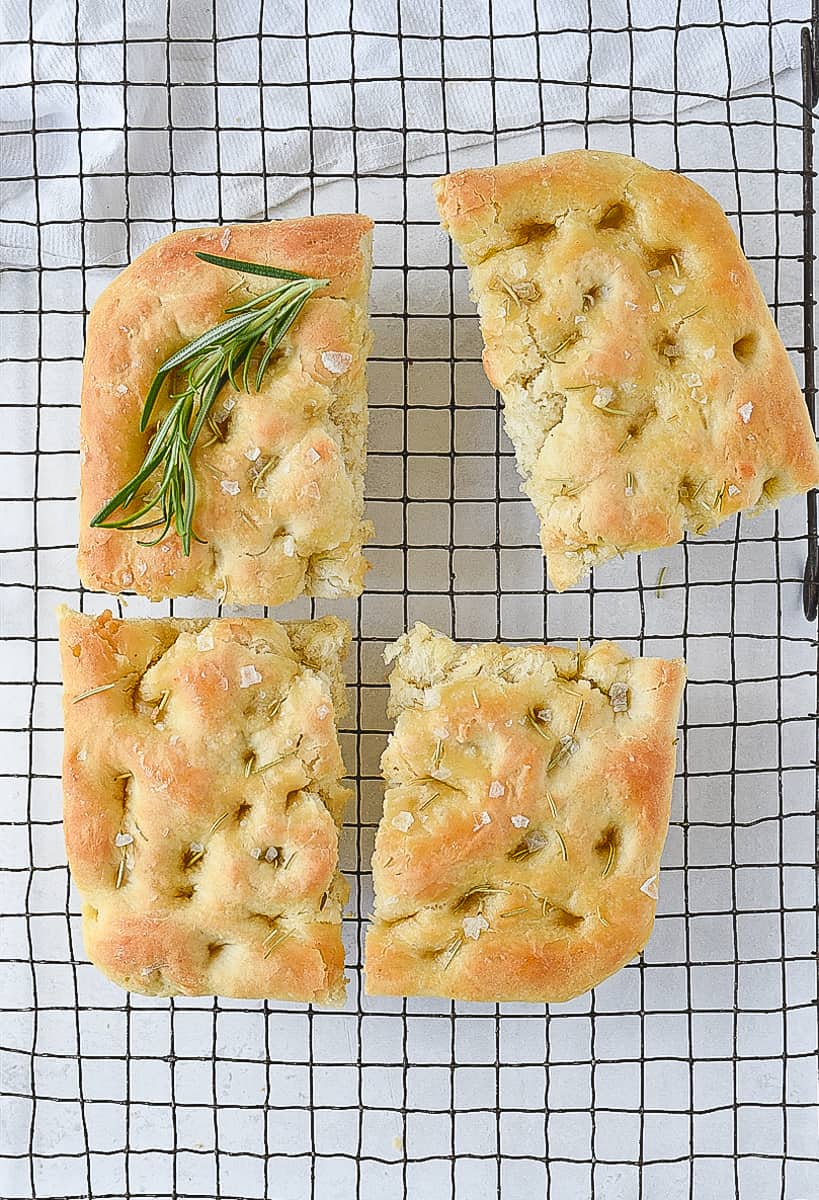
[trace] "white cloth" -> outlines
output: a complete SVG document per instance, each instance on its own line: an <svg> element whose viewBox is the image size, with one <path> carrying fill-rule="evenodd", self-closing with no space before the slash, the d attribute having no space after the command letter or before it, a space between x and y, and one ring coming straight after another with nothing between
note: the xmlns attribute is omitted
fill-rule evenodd
<svg viewBox="0 0 819 1200"><path fill-rule="evenodd" d="M21 41L4 50L7 84L2 103L4 141L0 260L14 265L38 262L37 217L41 224L40 258L45 265L118 263L169 228L172 214L182 223L248 219L274 209L307 187L309 169L328 175L387 169L440 151L466 146L550 122L583 121L588 100L592 120L629 113L629 61L633 50L633 112L671 116L670 88L677 87L679 111L716 97L735 96L799 62L798 22L809 20L810 0L772 0L773 20L795 22L769 30L767 0L579 0L509 0L494 4L481 0L415 0L401 5L400 24L395 0L354 2L351 27L349 0L329 0L309 6L309 57L306 50L303 0L216 0L212 7L193 0L135 0L121 7L104 0L35 0L31 51L24 0L0 4L0 38ZM37 131L38 197L32 184L32 127ZM590 9L593 15L592 53L587 31ZM129 244L126 218L138 232Z"/></svg>

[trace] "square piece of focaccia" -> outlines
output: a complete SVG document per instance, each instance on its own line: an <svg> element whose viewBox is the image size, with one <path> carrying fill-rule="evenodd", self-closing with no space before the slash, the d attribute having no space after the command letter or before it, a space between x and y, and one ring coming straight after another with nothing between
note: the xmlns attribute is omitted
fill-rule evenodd
<svg viewBox="0 0 819 1200"><path fill-rule="evenodd" d="M336 722L345 705L341 665L350 636L347 625L333 617L284 624L262 619L114 619L109 612L95 618L62 609L60 629L64 692L64 830L71 874L82 900L85 951L98 968L122 987L152 995L203 994L337 1004L345 995L341 919L348 888L338 870L338 831L347 797Z"/></svg>
<svg viewBox="0 0 819 1200"><path fill-rule="evenodd" d="M390 709L397 722L382 762L387 792L374 855L375 917L366 942L366 987L371 994L428 995L475 1001L565 1001L593 987L631 959L648 941L655 914L661 853L667 832L675 758L675 731L685 673L682 661L629 657L610 641L573 651L549 646L459 645L419 624L387 653L392 662Z"/></svg>
<svg viewBox="0 0 819 1200"><path fill-rule="evenodd" d="M367 565L361 550L372 529L362 520L367 418L365 361L371 343L367 314L372 222L365 216L341 214L174 233L147 249L112 282L94 305L88 323L82 390L79 572L86 587L116 593L128 589L155 599L193 594L233 603L278 605L302 594L329 597L359 595ZM177 351L229 317L225 310L275 287L277 280L232 270L197 259L196 251L275 266L329 280L329 286L314 293L282 341L256 392L256 359L251 366L249 391L242 390L241 371L223 388L191 454L196 496L193 520L194 539L188 556L174 531L154 546L139 544L156 536L157 530L91 528L90 520L139 471L152 437L185 376L178 370L165 386L145 433L139 428L145 398L158 368ZM143 503L156 490L157 474L142 487Z"/></svg>
<svg viewBox="0 0 819 1200"><path fill-rule="evenodd" d="M526 491L537 510L550 581L559 591L575 583L590 567L625 552L676 544L688 530L701 535L741 509L758 510L819 483L819 454L798 381L755 278L718 203L698 185L677 173L657 170L623 155L578 150L492 168L467 170L439 179L435 190L441 218L469 267L471 290L480 312L486 374L503 396L506 422Z"/></svg>

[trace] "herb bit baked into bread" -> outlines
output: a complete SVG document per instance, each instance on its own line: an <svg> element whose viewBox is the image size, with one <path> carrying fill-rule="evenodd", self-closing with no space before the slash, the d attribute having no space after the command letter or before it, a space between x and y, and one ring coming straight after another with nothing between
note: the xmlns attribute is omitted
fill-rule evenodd
<svg viewBox="0 0 819 1200"><path fill-rule="evenodd" d="M159 996L211 994L332 1004L343 1002L345 990L340 920L349 889L338 871L338 831L348 797L335 722L345 706L341 665L349 639L349 627L334 617L282 624L262 619L115 620L109 612L92 617L61 609L60 636L64 689L64 830L71 874L81 897L86 955L112 980L126 989Z"/></svg>
<svg viewBox="0 0 819 1200"><path fill-rule="evenodd" d="M577 150L491 168L466 170L437 180L436 195L441 218L469 267L471 291L480 312L486 374L503 396L506 422L526 491L537 510L550 581L560 591L573 584L592 567L626 551L640 551L678 543L687 530L701 535L742 509L758 510L819 484L819 456L808 413L792 366L753 273L718 203L692 180L618 154Z"/></svg>
<svg viewBox="0 0 819 1200"><path fill-rule="evenodd" d="M365 361L371 342L367 313L372 221L364 215L344 214L178 232L156 243L126 268L100 296L89 317L82 389L79 572L86 587L116 593L128 589L155 599L193 594L234 603L278 605L300 595L334 597L360 594L367 565L361 546L373 530L362 520L367 418ZM216 327L241 315L233 310L258 303L260 319L278 284L272 319L288 326L269 356L267 331L246 360L227 359L206 419L189 452L189 474L178 434L168 429L165 458L115 512L104 514L104 506L138 477L171 409L191 383L202 385L193 402L201 405L203 382L222 360L203 351L193 371L183 362L167 373L143 431L140 427L148 394L164 363ZM200 253L285 271L273 279L199 259ZM163 537L162 527L170 510L174 518ZM111 527L125 517L133 523L127 527ZM287 308L291 295L304 307ZM90 524L105 515L101 528Z"/></svg>
<svg viewBox="0 0 819 1200"><path fill-rule="evenodd" d="M375 916L366 944L366 988L371 994L428 995L475 1001L565 1001L595 986L643 949L653 928L661 855L667 831L675 758L675 730L685 674L683 661L629 657L611 641L573 650L547 646L460 645L420 624L387 652L393 665L389 709L397 723L381 763L388 788L374 856Z"/></svg>

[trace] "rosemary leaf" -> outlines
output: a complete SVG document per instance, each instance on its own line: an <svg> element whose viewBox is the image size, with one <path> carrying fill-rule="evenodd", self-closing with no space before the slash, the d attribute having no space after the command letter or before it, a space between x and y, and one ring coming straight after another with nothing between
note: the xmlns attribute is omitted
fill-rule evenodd
<svg viewBox="0 0 819 1200"><path fill-rule="evenodd" d="M92 527L138 530L157 529L157 535L139 544L156 545L173 529L181 541L184 555L191 554L191 540L202 541L193 528L196 499L196 485L191 456L205 423L213 430L212 409L221 390L228 384L247 392L251 390L250 365L256 350L262 350L253 385L258 392L272 355L314 292L328 285L328 280L309 277L281 268L200 253L196 256L209 264L245 273L267 276L278 281L272 289L226 311L228 318L178 350L158 368L146 396L140 422L140 432L146 431L161 392L177 369L184 375L179 390L169 394L170 406L151 439L143 462L136 474L107 502L91 520Z"/></svg>
<svg viewBox="0 0 819 1200"><path fill-rule="evenodd" d="M72 703L77 703L92 696L106 691L111 689L115 686L115 682L111 682L106 684L95 687L77 695L73 700Z"/></svg>

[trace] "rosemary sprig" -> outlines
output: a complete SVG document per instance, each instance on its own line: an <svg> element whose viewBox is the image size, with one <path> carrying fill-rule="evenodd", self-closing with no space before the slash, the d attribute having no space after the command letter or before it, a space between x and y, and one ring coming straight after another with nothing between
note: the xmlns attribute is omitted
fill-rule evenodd
<svg viewBox="0 0 819 1200"><path fill-rule="evenodd" d="M237 390L250 391L250 367L255 351L261 349L253 387L258 391L275 350L314 292L330 282L276 267L197 252L197 257L208 263L236 271L269 277L279 281L270 290L225 310L229 317L179 350L159 367L148 390L140 422L140 433L146 430L166 380L178 371L184 376L180 391L170 393L171 406L157 427L139 471L91 518L92 527L139 530L160 529L156 537L139 544L154 545L163 540L172 527L180 538L185 556L190 554L191 540L203 541L192 529L197 489L190 455L223 387L229 383ZM148 495L140 494L143 487L153 480L155 484Z"/></svg>

